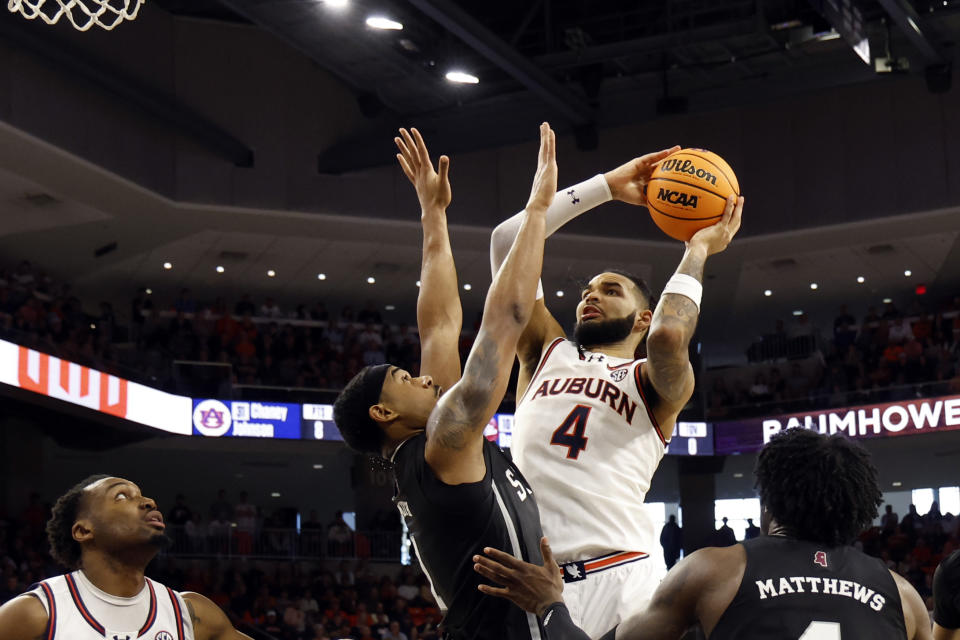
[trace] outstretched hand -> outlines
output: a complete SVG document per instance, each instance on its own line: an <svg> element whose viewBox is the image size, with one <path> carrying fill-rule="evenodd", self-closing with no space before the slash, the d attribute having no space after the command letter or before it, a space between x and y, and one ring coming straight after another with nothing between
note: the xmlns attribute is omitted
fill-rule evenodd
<svg viewBox="0 0 960 640"><path fill-rule="evenodd" d="M534 209L544 211L551 205L557 189L557 182L556 141L555 134L548 123L544 122L540 126L540 144L537 169L534 179L529 200L526 206L527 210Z"/></svg>
<svg viewBox="0 0 960 640"><path fill-rule="evenodd" d="M687 247L701 246L705 248L707 256L724 251L740 228L743 205L745 201L744 197L731 194L727 199L726 205L720 221L713 225L697 231L687 243Z"/></svg>
<svg viewBox="0 0 960 640"><path fill-rule="evenodd" d="M499 587L483 584L478 585L478 589L485 594L507 599L526 611L541 616L547 607L562 600L563 580L561 571L554 559L546 537L539 542L544 564L540 566L525 562L505 552L488 547L483 549L485 556L474 555L474 570L484 577L503 586Z"/></svg>
<svg viewBox="0 0 960 640"><path fill-rule="evenodd" d="M401 127L400 134L394 140L400 151L396 156L404 173L414 186L422 209L428 211L439 209L444 210L449 206L452 196L448 173L449 167L449 159L445 154L439 158L438 169L435 171L423 138L416 128L412 128L410 132Z"/></svg>
<svg viewBox="0 0 960 640"><path fill-rule="evenodd" d="M646 193L647 185L651 178L652 173L658 164L670 155L680 150L678 145L673 147L638 157L604 174L614 200L618 200L630 204L643 206L647 205Z"/></svg>

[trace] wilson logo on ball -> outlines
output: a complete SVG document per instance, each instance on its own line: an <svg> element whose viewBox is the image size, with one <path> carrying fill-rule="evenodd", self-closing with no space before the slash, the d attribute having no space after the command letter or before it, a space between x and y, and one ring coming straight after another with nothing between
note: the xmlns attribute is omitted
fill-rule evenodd
<svg viewBox="0 0 960 640"><path fill-rule="evenodd" d="M710 183L715 186L717 183L717 179L715 175L705 170L694 165L693 161L669 158L661 163L661 170L670 173L679 173L694 176L705 181Z"/></svg>
<svg viewBox="0 0 960 640"><path fill-rule="evenodd" d="M698 200L699 196L695 195L691 195L683 192L660 188L656 199L676 205L686 207L696 208L698 204Z"/></svg>

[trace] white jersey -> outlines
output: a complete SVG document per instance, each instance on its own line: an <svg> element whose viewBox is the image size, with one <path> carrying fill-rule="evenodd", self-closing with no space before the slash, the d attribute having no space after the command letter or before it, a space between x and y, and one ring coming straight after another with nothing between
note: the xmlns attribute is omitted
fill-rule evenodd
<svg viewBox="0 0 960 640"><path fill-rule="evenodd" d="M589 351L580 352L574 343L558 338L544 350L538 367L523 397L518 401L511 447L515 462L536 493L544 532L559 563L588 559L617 551L638 551L659 556L659 543L643 502L654 473L665 452L666 441L645 399L640 377L643 360L629 360Z"/></svg>
<svg viewBox="0 0 960 640"><path fill-rule="evenodd" d="M122 598L105 593L96 587L79 570L40 582L28 593L38 598L48 613L49 621L43 640L174 640L194 640L192 622L182 595L146 577L143 590L132 598Z"/></svg>

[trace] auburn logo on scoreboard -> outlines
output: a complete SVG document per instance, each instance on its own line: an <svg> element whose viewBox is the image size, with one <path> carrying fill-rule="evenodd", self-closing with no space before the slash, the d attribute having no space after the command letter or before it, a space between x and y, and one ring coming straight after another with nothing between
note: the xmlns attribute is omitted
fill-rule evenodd
<svg viewBox="0 0 960 640"><path fill-rule="evenodd" d="M128 381L120 378L20 346L18 346L18 380L20 388L83 406L122 418L126 417L127 409Z"/></svg>

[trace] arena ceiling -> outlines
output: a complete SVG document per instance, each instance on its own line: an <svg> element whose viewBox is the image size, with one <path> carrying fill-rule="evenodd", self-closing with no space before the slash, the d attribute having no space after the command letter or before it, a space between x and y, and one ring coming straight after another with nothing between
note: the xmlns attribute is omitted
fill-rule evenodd
<svg viewBox="0 0 960 640"><path fill-rule="evenodd" d="M383 163L382 140L389 140L397 126L415 122L432 133L433 139L455 152L516 142L547 113L551 121L574 131L582 149L596 148L598 129L675 114L703 111L878 79L876 68L856 56L847 40L864 37L874 55L894 61L884 72L930 75L932 86L948 75L960 24L960 0L849 0L827 3L816 0L667 0L659 2L567 0L350 0L343 6L328 0L154 0L176 15L250 23L272 33L336 75L354 90L367 124L321 154L320 170L335 173ZM363 27L362 18L374 15L388 17L403 25L400 31L380 31ZM455 68L480 78L479 84L451 84L444 75ZM831 16L828 6L839 6L844 17Z"/></svg>

